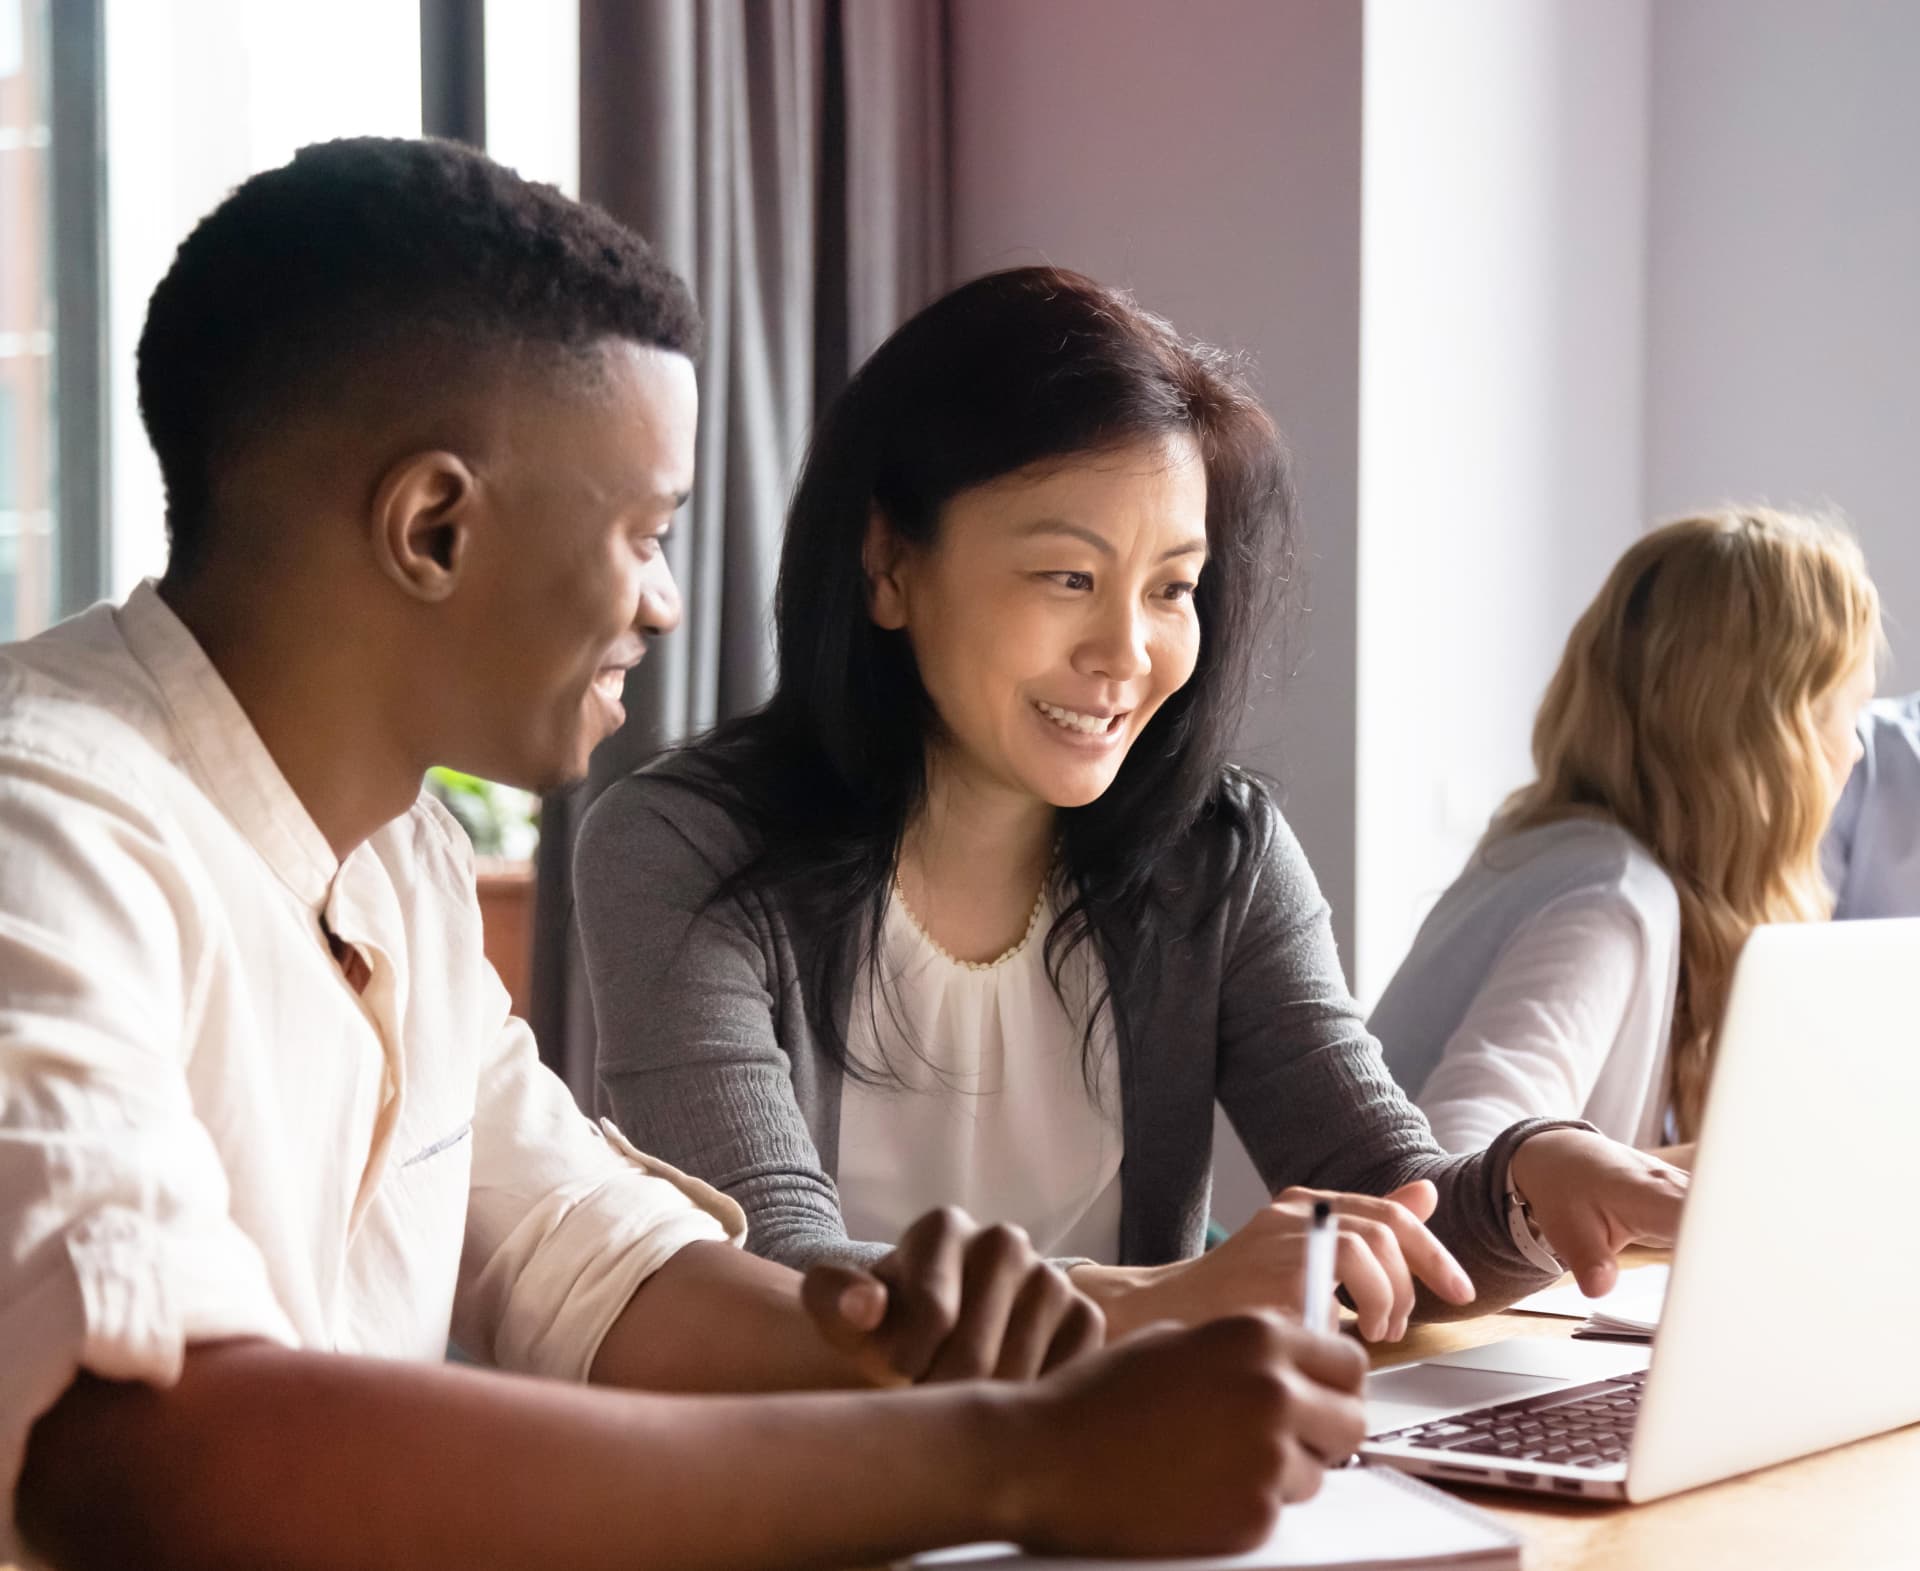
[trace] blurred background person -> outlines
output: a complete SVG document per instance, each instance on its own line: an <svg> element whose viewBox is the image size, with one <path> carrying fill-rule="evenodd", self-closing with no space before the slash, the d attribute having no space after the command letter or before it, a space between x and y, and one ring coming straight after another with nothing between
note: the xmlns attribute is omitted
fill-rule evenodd
<svg viewBox="0 0 1920 1571"><path fill-rule="evenodd" d="M1579 1117L1621 1140L1647 1146L1694 1139L1732 970L1747 933L1760 922L1820 920L1831 910L1818 859L1822 831L1862 748L1855 729L1871 694L1880 639L1877 595L1851 533L1823 519L1747 507L1683 519L1652 531L1623 555L1574 629L1534 723L1535 780L1506 801L1458 878L1439 899L1369 1020L1393 1069L1450 1151L1475 1150L1518 1117Z"/></svg>

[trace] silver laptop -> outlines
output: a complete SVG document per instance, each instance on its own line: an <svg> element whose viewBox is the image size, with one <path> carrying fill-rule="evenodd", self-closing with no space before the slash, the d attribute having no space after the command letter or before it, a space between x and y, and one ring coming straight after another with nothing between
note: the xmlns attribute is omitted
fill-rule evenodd
<svg viewBox="0 0 1920 1571"><path fill-rule="evenodd" d="M1920 919L1767 926L1752 933L1737 964L1660 1326L1652 1346L1521 1337L1383 1372L1369 1379L1366 1459L1430 1477L1567 1495L1644 1501L1920 1421L1920 1220L1912 1211L1912 1154L1920 1128Z"/></svg>

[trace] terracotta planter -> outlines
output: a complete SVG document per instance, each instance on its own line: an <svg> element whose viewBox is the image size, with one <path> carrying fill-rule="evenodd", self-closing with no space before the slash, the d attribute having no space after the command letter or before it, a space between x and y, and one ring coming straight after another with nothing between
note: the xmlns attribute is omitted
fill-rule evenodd
<svg viewBox="0 0 1920 1571"><path fill-rule="evenodd" d="M525 1018L530 1000L534 891L534 874L531 862L481 858L476 869L477 892L484 925L484 946L487 957L511 995L515 1014Z"/></svg>

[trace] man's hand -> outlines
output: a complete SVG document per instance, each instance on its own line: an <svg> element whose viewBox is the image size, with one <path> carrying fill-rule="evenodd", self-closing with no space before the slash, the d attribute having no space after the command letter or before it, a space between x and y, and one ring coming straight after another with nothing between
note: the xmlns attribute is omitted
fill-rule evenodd
<svg viewBox="0 0 1920 1571"><path fill-rule="evenodd" d="M802 1283L802 1301L828 1343L855 1359L882 1383L954 1380L985 1376L1028 1381L1102 1345L1106 1330L1100 1309L1036 1252L1021 1229L1003 1224L980 1227L963 1211L948 1206L925 1214L905 1231L895 1249L867 1272L834 1266L812 1267Z"/></svg>
<svg viewBox="0 0 1920 1571"><path fill-rule="evenodd" d="M1509 1176L1513 1186L1528 1204L1533 1219L1550 1248L1574 1274L1583 1293L1595 1298L1610 1290L1618 1277L1617 1254L1632 1242L1669 1246L1676 1234L1690 1175L1653 1155L1585 1130L1550 1129L1528 1137L1512 1153Z"/></svg>
<svg viewBox="0 0 1920 1571"><path fill-rule="evenodd" d="M1302 1307L1307 1237L1316 1200L1328 1200L1339 1225L1335 1277L1355 1306L1360 1333L1369 1340L1397 1340L1404 1335L1414 1306L1416 1278L1452 1304L1472 1302L1474 1285L1448 1251L1424 1225L1438 1201L1434 1185L1422 1179L1382 1197L1300 1188L1288 1188L1226 1241L1189 1262L1143 1271L1093 1266L1077 1268L1073 1277L1105 1308L1113 1335L1123 1335L1145 1321L1166 1320L1195 1324L1236 1311L1271 1309L1298 1320Z"/></svg>
<svg viewBox="0 0 1920 1571"><path fill-rule="evenodd" d="M1358 1345L1337 1336L1312 1333L1270 1314L1239 1314L1192 1329L1153 1327L1035 1388L1015 1451L1014 1477L1025 1479L1006 1524L1007 1535L1033 1549L1089 1555L1163 1556L1248 1549L1270 1534L1283 1503L1306 1500L1318 1491L1324 1467L1349 1457L1365 1435L1361 1388L1367 1361Z"/></svg>

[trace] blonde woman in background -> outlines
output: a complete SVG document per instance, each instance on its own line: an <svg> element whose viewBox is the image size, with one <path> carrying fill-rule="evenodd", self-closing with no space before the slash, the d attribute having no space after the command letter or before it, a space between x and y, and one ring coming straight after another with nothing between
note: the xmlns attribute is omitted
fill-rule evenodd
<svg viewBox="0 0 1920 1571"><path fill-rule="evenodd" d="M1734 963L1748 932L1758 923L1825 919L1832 904L1818 861L1823 829L1861 749L1855 726L1872 693L1880 627L1877 595L1853 537L1836 521L1744 507L1675 521L1648 533L1625 554L1574 629L1536 719L1532 745L1537 778L1504 803L1464 870L1435 906L1369 1021L1396 1076L1430 1118L1437 1140L1450 1151L1474 1150L1522 1116L1583 1117L1615 1139L1644 1146L1694 1139Z"/></svg>

